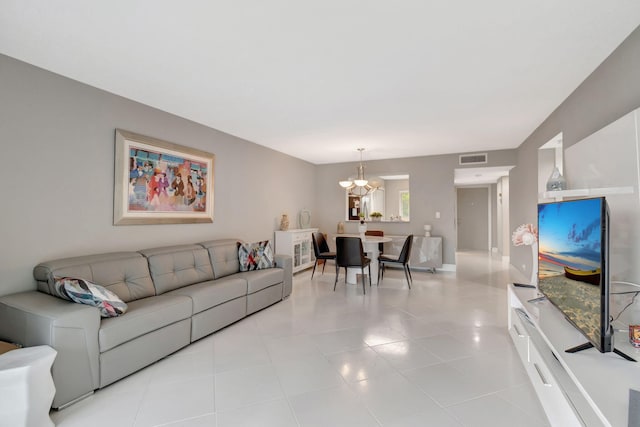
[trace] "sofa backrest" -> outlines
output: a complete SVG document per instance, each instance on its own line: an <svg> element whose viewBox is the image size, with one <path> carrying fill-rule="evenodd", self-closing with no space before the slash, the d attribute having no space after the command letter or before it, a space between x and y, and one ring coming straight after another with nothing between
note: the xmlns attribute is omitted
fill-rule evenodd
<svg viewBox="0 0 640 427"><path fill-rule="evenodd" d="M147 249L139 251L143 256L147 258L149 269L157 294L161 294L172 290L196 283L213 280L214 276L207 250L199 245L177 245L171 246Z"/></svg>
<svg viewBox="0 0 640 427"><path fill-rule="evenodd" d="M213 268L214 277L217 279L236 273L240 271L240 267L238 255L238 243L242 240L236 239L221 239L219 240L213 240L200 243L208 252L211 264Z"/></svg>
<svg viewBox="0 0 640 427"><path fill-rule="evenodd" d="M131 301L155 295L155 291L146 259L140 254L136 252L117 252L68 258L41 263L36 266L33 272L39 291L53 295L58 296L53 286L53 277L71 277L84 279L104 287L113 292L125 302Z"/></svg>

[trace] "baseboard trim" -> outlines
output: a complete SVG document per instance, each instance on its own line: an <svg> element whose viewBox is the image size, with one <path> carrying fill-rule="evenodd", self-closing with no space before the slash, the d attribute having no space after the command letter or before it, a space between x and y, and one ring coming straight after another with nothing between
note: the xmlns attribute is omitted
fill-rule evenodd
<svg viewBox="0 0 640 427"><path fill-rule="evenodd" d="M442 266L438 268L434 268L421 266L410 266L411 271L412 270L419 271L434 271L451 272L455 272L456 270L456 265L454 264L443 264Z"/></svg>

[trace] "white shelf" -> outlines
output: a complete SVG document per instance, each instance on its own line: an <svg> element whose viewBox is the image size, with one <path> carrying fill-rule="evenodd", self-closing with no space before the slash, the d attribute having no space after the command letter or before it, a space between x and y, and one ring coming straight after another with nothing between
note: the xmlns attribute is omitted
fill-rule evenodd
<svg viewBox="0 0 640 427"><path fill-rule="evenodd" d="M613 187L601 188L579 189L565 190L547 191L539 194L540 199L553 199L560 200L566 197L593 197L610 195L633 194L634 192L634 187L630 186L625 187Z"/></svg>
<svg viewBox="0 0 640 427"><path fill-rule="evenodd" d="M540 295L533 289L517 288L510 285L508 289L509 297L509 332L552 426L582 425L587 426L627 427L629 389L640 389L640 363L631 362L614 353L600 353L594 348L574 353L565 353L566 349L585 343L587 339L566 320L563 314L547 300L534 302L528 301ZM640 361L640 350L629 345L627 334L615 331L614 347ZM530 367L535 363L547 375L547 384L542 386L538 372ZM516 309L523 311L530 323L518 320ZM534 351L540 356L533 362L531 355Z"/></svg>
<svg viewBox="0 0 640 427"><path fill-rule="evenodd" d="M312 233L317 232L318 228L308 228L306 229L293 229L285 231L275 231L275 253L290 255L293 261L293 274L307 268L312 267L315 263L315 257L312 240Z"/></svg>

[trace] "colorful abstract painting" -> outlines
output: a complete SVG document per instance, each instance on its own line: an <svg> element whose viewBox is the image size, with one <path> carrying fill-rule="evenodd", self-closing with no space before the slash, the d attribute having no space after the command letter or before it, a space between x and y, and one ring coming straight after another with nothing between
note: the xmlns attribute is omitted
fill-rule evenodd
<svg viewBox="0 0 640 427"><path fill-rule="evenodd" d="M121 130L116 130L116 184L114 199L114 225L149 224L205 222L213 222L213 175L214 155L209 153Z"/></svg>

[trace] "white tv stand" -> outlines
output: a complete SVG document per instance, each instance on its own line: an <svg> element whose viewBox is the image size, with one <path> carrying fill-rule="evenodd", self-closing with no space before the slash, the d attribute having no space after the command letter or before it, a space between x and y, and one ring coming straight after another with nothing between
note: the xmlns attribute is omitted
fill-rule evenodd
<svg viewBox="0 0 640 427"><path fill-rule="evenodd" d="M585 343L586 339L577 329L564 318L563 314L546 299L535 302L527 302L541 295L535 289L514 287L511 283L508 288L508 326L510 335L541 403L552 426L603 426L628 427L629 389L640 390L640 363L631 362L614 353L601 353L594 348L571 354L564 350ZM626 354L640 361L640 350L629 345L627 333L615 332L614 346Z"/></svg>

